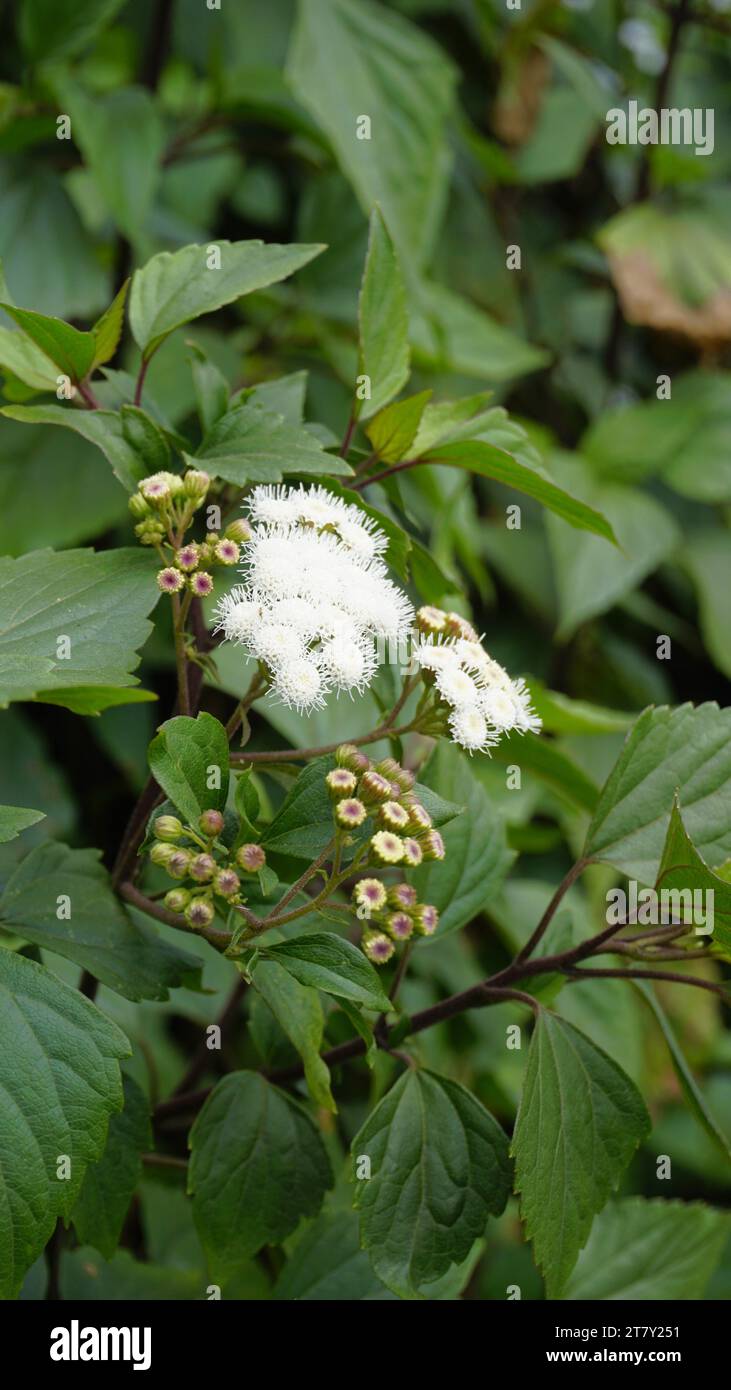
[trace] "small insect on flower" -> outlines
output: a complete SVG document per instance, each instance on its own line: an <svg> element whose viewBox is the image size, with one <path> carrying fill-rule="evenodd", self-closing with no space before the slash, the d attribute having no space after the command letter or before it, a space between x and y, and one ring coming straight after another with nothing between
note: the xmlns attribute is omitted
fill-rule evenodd
<svg viewBox="0 0 731 1390"><path fill-rule="evenodd" d="M343 767L339 767L330 771L325 778L326 785L330 794L336 799L351 795L356 791L357 780L354 774Z"/></svg>
<svg viewBox="0 0 731 1390"><path fill-rule="evenodd" d="M240 556L240 552L238 544L234 540L227 538L223 538L215 545L214 552L216 558L220 564L227 565L232 565L238 563Z"/></svg>
<svg viewBox="0 0 731 1390"><path fill-rule="evenodd" d="M395 864L401 862L404 857L404 848L403 841L395 834L389 831L377 831L370 840L371 853L381 862L387 864Z"/></svg>
<svg viewBox="0 0 731 1390"><path fill-rule="evenodd" d="M352 897L356 905L373 913L380 911L385 907L387 900L387 892L380 880L373 878L365 878L358 881L354 887Z"/></svg>
<svg viewBox="0 0 731 1390"><path fill-rule="evenodd" d="M191 877L198 882L208 882L213 876L217 868L216 862L210 854L202 853L193 857L190 863L188 872Z"/></svg>
<svg viewBox="0 0 731 1390"><path fill-rule="evenodd" d="M187 573L194 570L199 562L200 550L198 544L194 542L190 542L178 550L175 555L175 562L178 568Z"/></svg>
<svg viewBox="0 0 731 1390"><path fill-rule="evenodd" d="M171 815L161 815L155 820L153 828L153 833L158 840L173 842L177 841L183 833L183 826L181 822L178 818Z"/></svg>
<svg viewBox="0 0 731 1390"><path fill-rule="evenodd" d="M435 906L428 904L421 904L415 908L413 914L415 929L418 934L429 936L433 934L436 930L439 922L439 912Z"/></svg>
<svg viewBox="0 0 731 1390"><path fill-rule="evenodd" d="M409 811L399 803L395 801L389 801L379 806L379 819L386 828L392 830L403 830L409 825Z"/></svg>
<svg viewBox="0 0 731 1390"><path fill-rule="evenodd" d="M200 830L205 836L213 838L219 835L223 829L225 824L223 814L219 811L215 809L208 809L202 813L199 819L198 824Z"/></svg>
<svg viewBox="0 0 731 1390"><path fill-rule="evenodd" d="M264 850L259 844L251 842L242 845L236 850L235 858L238 865L247 872L256 873L264 867L266 862L266 855Z"/></svg>
<svg viewBox="0 0 731 1390"><path fill-rule="evenodd" d="M393 955L395 948L394 943L386 934L373 932L365 934L362 940L362 947L367 957L375 964L381 965L387 963Z"/></svg>
<svg viewBox="0 0 731 1390"><path fill-rule="evenodd" d="M185 916L190 925L198 929L207 927L214 920L214 909L210 901L206 898L197 897L192 899L185 910Z"/></svg>
<svg viewBox="0 0 731 1390"><path fill-rule="evenodd" d="M226 897L231 897L237 894L240 888L240 881L239 877L233 869L227 868L223 868L215 875L213 883L214 889L219 895Z"/></svg>
<svg viewBox="0 0 731 1390"><path fill-rule="evenodd" d="M414 923L409 915L402 911L397 911L389 916L386 923L386 929L393 939L398 940L407 940L412 936L414 929Z"/></svg>
<svg viewBox="0 0 731 1390"><path fill-rule="evenodd" d="M409 909L417 903L418 897L416 889L412 885L405 883L400 883L389 888L387 896L389 904L396 908L405 909Z"/></svg>
<svg viewBox="0 0 731 1390"><path fill-rule="evenodd" d="M403 841L403 857L405 862L411 867L417 867L422 861L424 857L422 847L416 839L411 837L406 837Z"/></svg>
<svg viewBox="0 0 731 1390"><path fill-rule="evenodd" d="M184 577L179 569L170 566L160 570L157 574L156 579L158 586L162 592L173 594L178 592L184 587L185 581Z"/></svg>
<svg viewBox="0 0 731 1390"><path fill-rule="evenodd" d="M188 580L189 587L193 594L198 597L206 597L213 591L214 585L212 577L207 571L198 571L190 576Z"/></svg>
<svg viewBox="0 0 731 1390"><path fill-rule="evenodd" d="M342 828L351 829L358 828L366 819L367 811L363 802L355 798L345 798L336 804L334 813L336 821Z"/></svg>

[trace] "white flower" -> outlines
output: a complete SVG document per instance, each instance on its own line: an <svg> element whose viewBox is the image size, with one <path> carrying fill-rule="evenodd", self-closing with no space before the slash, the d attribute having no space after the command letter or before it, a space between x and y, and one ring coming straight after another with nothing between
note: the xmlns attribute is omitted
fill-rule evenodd
<svg viewBox="0 0 731 1390"><path fill-rule="evenodd" d="M502 731L507 731L517 726L518 710L517 702L512 691L496 685L481 690L480 708L490 724L495 728Z"/></svg>
<svg viewBox="0 0 731 1390"><path fill-rule="evenodd" d="M244 583L221 601L217 610L218 626L228 639L239 642L249 654L267 664L273 694L300 711L321 706L329 691L363 691L370 683L377 667L374 638L404 639L412 626L414 610L407 596L389 579L387 568L379 556L387 547L387 539L366 513L320 486L308 488L259 487L253 491L248 505L255 528L242 553Z"/></svg>
<svg viewBox="0 0 731 1390"><path fill-rule="evenodd" d="M477 707L461 707L453 711L449 717L449 724L454 741L470 752L479 751L485 751L498 742L497 737L490 733L485 717Z"/></svg>
<svg viewBox="0 0 731 1390"><path fill-rule="evenodd" d="M435 672L446 669L459 669L460 663L454 643L439 643L425 642L418 645L414 652L414 661L423 669Z"/></svg>
<svg viewBox="0 0 731 1390"><path fill-rule="evenodd" d="M477 707L480 692L477 685L471 676L458 665L453 666L449 665L437 671L435 679L435 683L440 694L452 707L460 707L464 706Z"/></svg>

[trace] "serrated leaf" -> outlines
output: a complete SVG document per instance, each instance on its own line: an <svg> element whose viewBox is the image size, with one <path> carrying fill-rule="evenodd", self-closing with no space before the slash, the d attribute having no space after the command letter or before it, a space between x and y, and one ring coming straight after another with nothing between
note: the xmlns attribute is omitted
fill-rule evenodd
<svg viewBox="0 0 731 1390"><path fill-rule="evenodd" d="M151 925L140 926L131 918L112 890L107 872L100 862L100 852L93 849L72 849L48 840L32 849L8 878L0 898L0 924L23 939L72 960L110 988L132 1000L169 998L169 989L192 983L200 974L200 959L158 937Z"/></svg>
<svg viewBox="0 0 731 1390"><path fill-rule="evenodd" d="M368 437L380 461L387 463L397 462L405 458L414 442L425 407L431 395L431 390L427 390L385 407L370 421L366 429Z"/></svg>
<svg viewBox="0 0 731 1390"><path fill-rule="evenodd" d="M230 391L229 383L216 364L210 360L197 344L189 343L190 358L194 389L199 419L204 435L212 430L219 418L225 414L228 408Z"/></svg>
<svg viewBox="0 0 731 1390"><path fill-rule="evenodd" d="M376 1107L352 1143L355 1178L354 1204L361 1214L361 1243L369 1252L374 1269L386 1285L402 1297L415 1297L421 1286L433 1282L466 1257L475 1240L482 1236L489 1216L502 1213L511 1188L507 1138L498 1124L471 1093L459 1084L428 1071L409 1069ZM358 1179L358 1159L370 1158L370 1177Z"/></svg>
<svg viewBox="0 0 731 1390"><path fill-rule="evenodd" d="M204 810L211 809L223 810L226 804L229 780L229 749L224 726L210 714L200 713L195 719L185 716L178 716L164 723L151 743L148 752L149 766L158 783L186 821L194 826Z"/></svg>
<svg viewBox="0 0 731 1390"><path fill-rule="evenodd" d="M298 1242L279 1277L272 1295L275 1301L350 1301L391 1300L395 1297L376 1276L366 1252L360 1249L357 1215L350 1211L323 1212Z"/></svg>
<svg viewBox="0 0 731 1390"><path fill-rule="evenodd" d="M679 1201L648 1200L640 1196L632 1196L609 1204L594 1222L589 1238L563 1295L566 1300L661 1301L697 1300L703 1298L709 1280L720 1259L729 1231L729 1215L697 1202L685 1204Z"/></svg>
<svg viewBox="0 0 731 1390"><path fill-rule="evenodd" d="M544 737L538 738L510 734L502 737L497 747L491 751L494 761L506 766L517 765L523 770L534 774L557 792L583 810L593 811L598 801L599 788L577 763L558 747L555 741Z"/></svg>
<svg viewBox="0 0 731 1390"><path fill-rule="evenodd" d="M74 713L89 716L98 716L106 710L124 705L155 702L159 697L153 692L136 687L81 686L70 690L56 692L52 690L39 690L34 697L37 703L60 705Z"/></svg>
<svg viewBox="0 0 731 1390"><path fill-rule="evenodd" d="M318 440L305 428L288 424L282 416L273 414L254 402L248 401L229 410L215 422L195 455L185 455L186 463L192 467L202 466L207 472L240 486L250 482L279 482L287 474L352 474L352 468L339 456L326 452Z"/></svg>
<svg viewBox="0 0 731 1390"><path fill-rule="evenodd" d="M502 382L546 366L551 359L547 352L528 343L483 310L444 285L421 281L410 317L410 336L414 360L417 364L439 372L449 371L493 382Z"/></svg>
<svg viewBox="0 0 731 1390"><path fill-rule="evenodd" d="M128 687L137 681L130 673L140 663L136 648L141 647L152 629L146 617L158 599L151 557L138 550L124 549L96 553L90 550L33 552L18 559L0 558L0 706L11 701L33 699L38 692L51 692L61 704L64 692L80 687ZM57 643L61 636L69 638L68 656L59 655Z"/></svg>
<svg viewBox="0 0 731 1390"><path fill-rule="evenodd" d="M0 309L4 310L47 357L73 382L78 382L88 374L94 358L95 342L93 335L75 328L58 318L47 316L6 303L0 303Z"/></svg>
<svg viewBox="0 0 731 1390"><path fill-rule="evenodd" d="M371 213L368 246L358 306L359 338L358 376L368 376L370 395L364 400L356 393L353 410L356 417L366 419L376 414L400 391L409 377L410 357L408 337L408 312L405 292L397 257L380 210L377 206Z"/></svg>
<svg viewBox="0 0 731 1390"><path fill-rule="evenodd" d="M105 1149L99 1161L88 1168L71 1217L80 1243L92 1245L107 1259L111 1259L117 1248L129 1205L142 1176L142 1153L153 1147L148 1099L132 1077L125 1075L123 1079L124 1103L122 1110L111 1117Z"/></svg>
<svg viewBox="0 0 731 1390"><path fill-rule="evenodd" d="M191 244L174 253L160 252L135 273L131 286L129 313L131 332L146 359L174 329L234 301L247 294L285 279L318 255L324 248L318 245L281 245L252 241L232 242L221 240L214 243L220 252L220 268L208 268L208 246Z"/></svg>
<svg viewBox="0 0 731 1390"><path fill-rule="evenodd" d="M168 469L170 461L170 448L164 433L154 420L142 408L125 403L121 408L120 415L123 436L126 442L143 464L146 474Z"/></svg>
<svg viewBox="0 0 731 1390"><path fill-rule="evenodd" d="M127 277L111 303L93 326L91 332L95 341L94 357L90 370L92 372L105 363L113 358L121 337L124 320L124 310L130 281Z"/></svg>
<svg viewBox="0 0 731 1390"><path fill-rule="evenodd" d="M567 1021L541 1010L531 1041L523 1090L511 1150L516 1160L516 1190L520 1193L522 1217L538 1263L545 1275L547 1298L559 1297L587 1237L595 1214L601 1210L641 1140L650 1132L651 1124L644 1103L633 1082L617 1064Z"/></svg>
<svg viewBox="0 0 731 1390"><path fill-rule="evenodd" d="M119 1060L131 1052L125 1035L84 997L31 960L5 949L0 953L0 1084L4 1093L3 1124L0 1128L0 1297L15 1298L26 1271L45 1247L59 1216L69 1217L89 1164L100 1158L104 1148L109 1117L122 1106L122 1089ZM62 1181L57 1175L60 1155L70 1159L70 1178Z"/></svg>
<svg viewBox="0 0 731 1390"><path fill-rule="evenodd" d="M261 1076L250 1072L236 1072L225 1077L209 1096L190 1133L189 1191L193 1199L194 1218L213 1278L222 1279L237 1271L246 1259L267 1244L279 1245L304 1216L315 1216L333 1179L329 1161L318 1131L304 1108Z"/></svg>
<svg viewBox="0 0 731 1390"><path fill-rule="evenodd" d="M21 832L45 818L46 812L12 806L0 806L0 843L6 843L17 838Z"/></svg>
<svg viewBox="0 0 731 1390"><path fill-rule="evenodd" d="M612 864L622 872L651 887L656 879L676 791L683 807L686 830L699 854L713 868L731 855L731 709L720 709L714 702L695 707L687 703L672 710L665 706L645 709L630 730L619 757L601 793L588 833L583 854Z"/></svg>
<svg viewBox="0 0 731 1390"><path fill-rule="evenodd" d="M727 960L731 959L731 885L712 872L696 849L684 826L677 796L673 803L655 889L660 894L671 894L671 919L689 923L689 933L699 945L713 945ZM696 911L696 904L700 901L703 906L702 918Z"/></svg>
<svg viewBox="0 0 731 1390"><path fill-rule="evenodd" d="M375 970L361 951L347 940L332 933L314 933L291 939L267 949L262 955L266 958L275 960L301 983L376 1011L388 1011L390 1004Z"/></svg>
<svg viewBox="0 0 731 1390"><path fill-rule="evenodd" d="M316 990L301 984L277 960L259 958L252 974L252 980L302 1059L308 1088L314 1102L335 1113L337 1108L331 1093L329 1069L320 1056L324 1029L324 1016Z"/></svg>
<svg viewBox="0 0 731 1390"><path fill-rule="evenodd" d="M20 405L2 407L0 414L22 423L55 425L73 430L100 449L111 465L114 473L127 491L132 492L147 472L144 462L125 439L119 413L101 409L87 411L70 404L66 406L48 404L28 406Z"/></svg>
<svg viewBox="0 0 731 1390"><path fill-rule="evenodd" d="M435 905L441 914L436 936L443 936L462 927L487 905L507 873L514 856L508 849L504 825L484 788L471 771L468 758L453 744L440 741L423 774L426 785L455 804L462 805L465 809L442 830L446 854L443 860L426 862L408 875L417 888L420 900Z"/></svg>

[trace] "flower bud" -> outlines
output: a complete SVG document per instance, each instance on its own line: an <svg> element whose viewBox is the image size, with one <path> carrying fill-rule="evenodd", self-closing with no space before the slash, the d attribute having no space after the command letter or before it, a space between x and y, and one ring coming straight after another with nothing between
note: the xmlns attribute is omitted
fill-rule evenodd
<svg viewBox="0 0 731 1390"><path fill-rule="evenodd" d="M391 831L380 831L373 835L370 841L371 852L378 861L387 864L395 864L401 862L404 857L403 841Z"/></svg>
<svg viewBox="0 0 731 1390"><path fill-rule="evenodd" d="M409 812L396 801L389 801L382 804L379 808L379 820L386 829L397 831L404 831L409 824Z"/></svg>
<svg viewBox="0 0 731 1390"><path fill-rule="evenodd" d="M423 853L425 859L436 860L442 860L445 856L445 848L443 839L439 832L432 829L425 833L419 840Z"/></svg>
<svg viewBox="0 0 731 1390"><path fill-rule="evenodd" d="M211 482L210 476L202 470L191 469L186 471L182 481L184 494L199 505L204 500Z"/></svg>
<svg viewBox="0 0 731 1390"><path fill-rule="evenodd" d="M171 499L174 493L178 490L177 485L179 481L174 474L166 471L160 471L143 478L139 485L139 491L147 502L156 507L165 506Z"/></svg>
<svg viewBox="0 0 731 1390"><path fill-rule="evenodd" d="M264 867L266 862L266 855L264 850L258 843L245 843L238 848L235 855L236 863L248 873L256 873Z"/></svg>
<svg viewBox="0 0 731 1390"><path fill-rule="evenodd" d="M187 877L192 855L188 850L177 848L173 853L168 860L166 866L168 874L172 877L181 879Z"/></svg>
<svg viewBox="0 0 731 1390"><path fill-rule="evenodd" d="M422 862L424 855L422 847L416 839L411 837L406 837L403 841L404 862L410 867L417 867Z"/></svg>
<svg viewBox="0 0 731 1390"><path fill-rule="evenodd" d="M397 773L394 774L394 779L403 793L409 792L414 787L416 779L413 772L408 769L400 767Z"/></svg>
<svg viewBox="0 0 731 1390"><path fill-rule="evenodd" d="M368 803L386 802L392 799L392 787L390 781L370 768L362 774L359 784L359 793L363 800Z"/></svg>
<svg viewBox="0 0 731 1390"><path fill-rule="evenodd" d="M433 606L423 606L416 612L415 626L421 632L427 635L436 635L444 632L447 624L447 614L442 610Z"/></svg>
<svg viewBox="0 0 731 1390"><path fill-rule="evenodd" d="M173 594L179 592L184 586L185 581L183 576L179 570L170 566L159 571L156 577L158 586L162 592Z"/></svg>
<svg viewBox="0 0 731 1390"><path fill-rule="evenodd" d="M385 887L377 878L364 878L355 883L353 890L352 898L356 906L366 910L369 915L380 911L385 907L387 900L387 895Z"/></svg>
<svg viewBox="0 0 731 1390"><path fill-rule="evenodd" d="M240 878L232 868L221 868L215 876L214 881L214 890L223 897L231 897L237 894L240 888Z"/></svg>
<svg viewBox="0 0 731 1390"><path fill-rule="evenodd" d="M423 904L416 907L413 912L414 925L417 933L421 935L431 935L436 931L439 921L439 912L435 906L428 904Z"/></svg>
<svg viewBox="0 0 731 1390"><path fill-rule="evenodd" d="M386 929L389 935L395 940L406 940L411 937L414 931L414 923L409 915L401 910L390 914L386 921Z"/></svg>
<svg viewBox="0 0 731 1390"><path fill-rule="evenodd" d="M204 897L196 897L191 900L185 911L185 916L190 925L197 929L205 928L214 920L214 909L210 901Z"/></svg>
<svg viewBox="0 0 731 1390"><path fill-rule="evenodd" d="M456 612L450 612L446 614L446 630L450 636L454 636L475 642L479 641L478 634L469 622Z"/></svg>
<svg viewBox="0 0 731 1390"><path fill-rule="evenodd" d="M388 903L395 908L400 909L409 909L416 905L417 901L417 891L411 884L401 883L388 888Z"/></svg>
<svg viewBox="0 0 731 1390"><path fill-rule="evenodd" d="M224 537L222 540L218 541L214 548L214 556L216 561L220 564L229 566L238 563L240 556L239 547L237 543L231 539Z"/></svg>
<svg viewBox="0 0 731 1390"><path fill-rule="evenodd" d="M346 829L356 829L365 821L367 814L366 806L356 798L345 798L337 802L334 811L335 819L339 826Z"/></svg>
<svg viewBox="0 0 731 1390"><path fill-rule="evenodd" d="M184 912L191 898L190 892L185 889L180 888L170 890L165 896L163 901L166 908L171 911L179 914Z"/></svg>
<svg viewBox="0 0 731 1390"><path fill-rule="evenodd" d="M431 829L432 825L432 818L420 802L412 799L407 806L410 828L416 831L423 831Z"/></svg>
<svg viewBox="0 0 731 1390"><path fill-rule="evenodd" d="M336 800L346 796L352 796L356 789L357 780L354 774L345 768L339 767L328 773L325 780L329 794Z"/></svg>
<svg viewBox="0 0 731 1390"><path fill-rule="evenodd" d="M354 744L343 744L336 749L335 760L337 765L358 774L366 770L371 765L368 759Z"/></svg>
<svg viewBox="0 0 731 1390"><path fill-rule="evenodd" d="M199 571L189 576L188 581L188 585L193 594L198 597L207 597L213 590L214 586L212 576L208 573L204 571Z"/></svg>
<svg viewBox="0 0 731 1390"><path fill-rule="evenodd" d="M148 503L140 492L136 492L129 498L128 505L129 509L133 516L139 520L143 518L147 518L151 516L151 511Z"/></svg>
<svg viewBox="0 0 731 1390"><path fill-rule="evenodd" d="M191 861L189 867L189 875L198 882L202 883L210 881L216 871L217 867L216 862L211 855L205 853L201 853L194 856Z"/></svg>
<svg viewBox="0 0 731 1390"><path fill-rule="evenodd" d="M241 518L236 520L228 525L224 533L225 538L240 544L244 543L251 539L253 532L249 524L245 519Z"/></svg>
<svg viewBox="0 0 731 1390"><path fill-rule="evenodd" d="M214 838L220 834L224 827L224 817L222 813L215 809L208 809L202 813L199 819L198 824L200 831L207 837Z"/></svg>
<svg viewBox="0 0 731 1390"><path fill-rule="evenodd" d="M401 770L398 762L392 757L387 757L374 764L374 770L381 775L389 780L393 780L398 772Z"/></svg>
<svg viewBox="0 0 731 1390"><path fill-rule="evenodd" d="M164 867L168 865L171 858L176 852L175 847L171 844L164 843L161 841L155 841L151 847L150 852L150 856L151 862L159 866Z"/></svg>
<svg viewBox="0 0 731 1390"><path fill-rule="evenodd" d="M157 840L172 842L177 841L183 833L183 825L177 817L170 815L160 815L155 821L153 825L153 832Z"/></svg>
<svg viewBox="0 0 731 1390"><path fill-rule="evenodd" d="M379 932L367 932L362 939L362 948L367 957L375 964L385 964L393 956L395 948L392 940L384 934Z"/></svg>
<svg viewBox="0 0 731 1390"><path fill-rule="evenodd" d="M196 569L199 560L200 548L196 542L189 542L175 553L174 559L176 564L179 569L187 573Z"/></svg>

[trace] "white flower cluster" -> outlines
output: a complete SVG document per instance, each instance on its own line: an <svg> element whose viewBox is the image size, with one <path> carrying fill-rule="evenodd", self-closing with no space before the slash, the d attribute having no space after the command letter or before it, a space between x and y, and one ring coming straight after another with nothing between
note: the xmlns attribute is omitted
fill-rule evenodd
<svg viewBox="0 0 731 1390"><path fill-rule="evenodd" d="M240 643L251 657L264 662L271 675L273 693L288 705L303 712L321 706L330 691L364 691L378 668L373 640L399 641L407 634L413 621L413 607L405 594L391 582L381 556L387 546L387 538L366 513L319 486L298 488L259 486L246 501L254 530L243 551L245 581L222 599L217 608L218 627L227 639Z"/></svg>
<svg viewBox="0 0 731 1390"><path fill-rule="evenodd" d="M421 609L416 622L430 634L415 647L414 660L433 682L440 697L450 707L449 724L453 740L470 752L487 750L498 743L501 735L512 730L522 733L541 731L541 721L531 707L529 693L522 679L513 680L500 664L490 657L469 625L456 614L442 615L440 610ZM434 628L463 633L458 636L432 636Z"/></svg>

